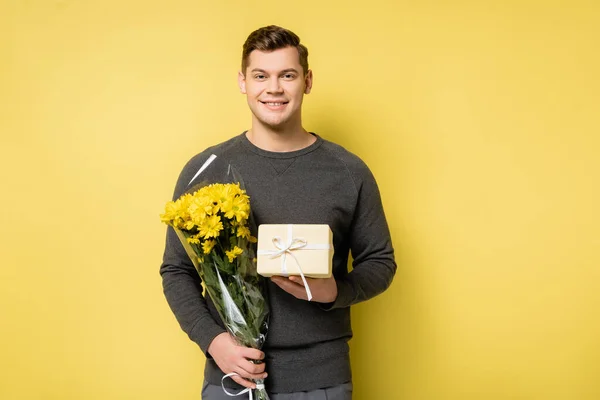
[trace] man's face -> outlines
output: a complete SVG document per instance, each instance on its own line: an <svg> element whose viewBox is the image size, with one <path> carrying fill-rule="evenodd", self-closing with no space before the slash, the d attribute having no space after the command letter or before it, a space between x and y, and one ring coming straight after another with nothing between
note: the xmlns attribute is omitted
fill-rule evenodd
<svg viewBox="0 0 600 400"><path fill-rule="evenodd" d="M301 124L301 107L304 93L309 94L312 84L312 72L309 70L305 77L299 61L298 50L294 47L287 47L270 52L264 52L256 50L250 53L246 70L244 75L240 72L238 79L241 92L247 95L247 100L254 117L254 121L275 129L282 129L297 123Z"/></svg>

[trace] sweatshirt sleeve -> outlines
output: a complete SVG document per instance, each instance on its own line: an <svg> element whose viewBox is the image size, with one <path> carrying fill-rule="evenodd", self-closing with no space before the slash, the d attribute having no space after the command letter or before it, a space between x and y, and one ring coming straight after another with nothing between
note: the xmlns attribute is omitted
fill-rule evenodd
<svg viewBox="0 0 600 400"><path fill-rule="evenodd" d="M354 173L351 171L357 191L357 200L354 214L349 234L350 251L353 259L351 272L343 278L337 279L338 295L335 302L325 305L324 309L331 309L347 307L374 297L389 287L397 269L390 233L384 212L379 190L374 177L366 165L361 160Z"/></svg>
<svg viewBox="0 0 600 400"><path fill-rule="evenodd" d="M208 309L201 285L201 280L177 236L173 228L169 226L167 229L166 242L163 260L160 270L164 294L170 307L181 327L191 340L197 343L206 356L210 357L207 351L210 344L215 337L226 330L217 324ZM193 158L186 166L180 175L174 193L173 200L177 199L186 189L188 183L195 172L194 166L203 164L195 162Z"/></svg>

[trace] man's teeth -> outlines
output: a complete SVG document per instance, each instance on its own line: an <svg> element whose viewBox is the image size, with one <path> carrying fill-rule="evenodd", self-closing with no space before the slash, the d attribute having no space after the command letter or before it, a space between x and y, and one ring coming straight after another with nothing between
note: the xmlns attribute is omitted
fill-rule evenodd
<svg viewBox="0 0 600 400"><path fill-rule="evenodd" d="M268 103L264 103L270 106L279 106L285 104L283 103L279 103L281 102L276 103L270 102L266 102Z"/></svg>

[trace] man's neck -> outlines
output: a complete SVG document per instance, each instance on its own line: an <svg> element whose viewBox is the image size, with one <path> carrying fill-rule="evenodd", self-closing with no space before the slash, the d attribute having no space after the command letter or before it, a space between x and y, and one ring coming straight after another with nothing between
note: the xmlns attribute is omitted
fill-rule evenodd
<svg viewBox="0 0 600 400"><path fill-rule="evenodd" d="M278 152L289 152L303 149L313 144L316 140L315 136L309 133L300 125L293 129L284 129L280 130L272 129L261 124L253 124L252 129L246 132L246 136L249 141L257 147L267 151Z"/></svg>

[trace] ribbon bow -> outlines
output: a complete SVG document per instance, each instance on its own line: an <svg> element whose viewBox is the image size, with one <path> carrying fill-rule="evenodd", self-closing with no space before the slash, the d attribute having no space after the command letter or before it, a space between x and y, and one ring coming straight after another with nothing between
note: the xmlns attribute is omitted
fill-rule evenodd
<svg viewBox="0 0 600 400"><path fill-rule="evenodd" d="M282 274L287 275L286 258L288 253L295 260L308 297L308 301L311 301L312 297L312 294L301 267L299 261L291 251L301 249L307 246L307 241L302 238L297 238L291 239L291 235L289 235L290 239L289 243L286 245L283 244L280 237L274 237L272 240L273 245L279 250L271 253L270 251L270 258L276 258L282 256Z"/></svg>
<svg viewBox="0 0 600 400"><path fill-rule="evenodd" d="M296 262L304 287L308 301L312 301L312 292L311 292L301 267L300 263L292 251L304 248L307 244L306 240L302 238L296 238L292 239L291 225L289 225L288 238L289 241L287 245L284 244L279 236L275 236L272 240L277 251L265 251L264 254L269 254L271 258L281 257L281 273L286 276L288 275L286 261L288 253Z"/></svg>

